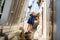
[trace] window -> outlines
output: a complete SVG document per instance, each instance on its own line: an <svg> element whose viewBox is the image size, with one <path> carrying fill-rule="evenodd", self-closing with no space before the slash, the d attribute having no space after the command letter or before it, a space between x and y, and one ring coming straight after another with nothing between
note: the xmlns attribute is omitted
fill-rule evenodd
<svg viewBox="0 0 60 40"><path fill-rule="evenodd" d="M4 4L5 4L5 0L0 0L0 20L3 12Z"/></svg>

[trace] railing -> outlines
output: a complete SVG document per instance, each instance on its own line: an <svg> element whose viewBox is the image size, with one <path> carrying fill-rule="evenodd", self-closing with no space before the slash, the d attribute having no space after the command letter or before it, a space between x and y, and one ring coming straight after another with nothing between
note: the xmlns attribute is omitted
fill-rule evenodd
<svg viewBox="0 0 60 40"><path fill-rule="evenodd" d="M50 33L51 39L52 40L54 40L54 0L50 0L50 4L51 12L50 16L51 26L50 25L52 32Z"/></svg>

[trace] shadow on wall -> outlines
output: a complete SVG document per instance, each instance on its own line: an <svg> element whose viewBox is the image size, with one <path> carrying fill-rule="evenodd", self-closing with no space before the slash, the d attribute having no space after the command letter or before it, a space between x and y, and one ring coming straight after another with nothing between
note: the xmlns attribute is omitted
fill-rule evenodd
<svg viewBox="0 0 60 40"><path fill-rule="evenodd" d="M55 40L60 40L60 7L59 3L60 5L60 0L56 0L55 2L56 8L56 25L57 23L56 29Z"/></svg>

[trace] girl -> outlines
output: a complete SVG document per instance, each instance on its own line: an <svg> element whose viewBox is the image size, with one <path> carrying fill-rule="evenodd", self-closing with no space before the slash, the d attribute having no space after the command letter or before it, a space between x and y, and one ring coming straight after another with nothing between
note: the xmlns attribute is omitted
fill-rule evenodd
<svg viewBox="0 0 60 40"><path fill-rule="evenodd" d="M31 13L27 23L28 23L28 32L31 32L32 26L34 25L34 21L36 17L34 11L31 12L33 13Z"/></svg>

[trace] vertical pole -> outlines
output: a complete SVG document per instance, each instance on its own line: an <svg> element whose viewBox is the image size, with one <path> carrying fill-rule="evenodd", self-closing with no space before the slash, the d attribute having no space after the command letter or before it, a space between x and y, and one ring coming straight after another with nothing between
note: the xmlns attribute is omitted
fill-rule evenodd
<svg viewBox="0 0 60 40"><path fill-rule="evenodd" d="M43 30L44 26L43 21L44 23L43 15L44 17L43 12L43 6L42 9L42 33L43 35Z"/></svg>
<svg viewBox="0 0 60 40"><path fill-rule="evenodd" d="M54 40L54 0L52 0L51 3L51 9L52 13L51 16L52 28L52 33L51 40Z"/></svg>

